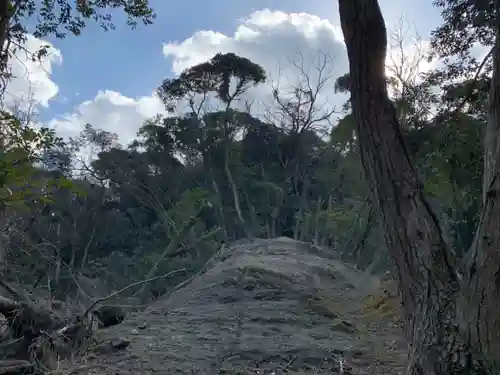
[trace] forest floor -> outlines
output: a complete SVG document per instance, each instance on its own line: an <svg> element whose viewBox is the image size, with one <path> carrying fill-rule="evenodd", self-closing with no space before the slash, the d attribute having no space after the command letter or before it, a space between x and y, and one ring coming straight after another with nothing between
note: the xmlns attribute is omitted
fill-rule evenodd
<svg viewBox="0 0 500 375"><path fill-rule="evenodd" d="M363 273L335 258L330 250L284 238L279 239L243 241L223 248L200 273L182 287L163 297L144 310L129 317L121 324L97 332L95 343L72 367L83 365L96 368L89 374L276 374L403 374L407 350L402 334L398 311L398 301L392 283Z"/></svg>

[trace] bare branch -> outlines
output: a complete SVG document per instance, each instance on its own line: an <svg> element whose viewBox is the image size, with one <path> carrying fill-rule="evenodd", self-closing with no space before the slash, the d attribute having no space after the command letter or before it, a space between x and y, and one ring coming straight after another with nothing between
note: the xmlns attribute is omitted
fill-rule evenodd
<svg viewBox="0 0 500 375"><path fill-rule="evenodd" d="M296 77L294 80L281 84L281 71L278 79L271 83L273 107L269 106L265 117L268 122L273 123L280 127L285 131L295 134L303 133L310 130L319 131L330 127L332 116L338 112L335 107L331 106L325 96L329 83L333 81L332 69L334 59L326 52L320 50L314 59L306 59L302 53L298 51L296 57L287 59L293 73L289 75Z"/></svg>
<svg viewBox="0 0 500 375"><path fill-rule="evenodd" d="M94 301L87 309L82 316L87 316L98 304L106 301L134 287L157 280L167 278L177 273L185 272L187 270L184 268L175 270L159 276L153 277L133 283L105 297L100 298Z"/></svg>

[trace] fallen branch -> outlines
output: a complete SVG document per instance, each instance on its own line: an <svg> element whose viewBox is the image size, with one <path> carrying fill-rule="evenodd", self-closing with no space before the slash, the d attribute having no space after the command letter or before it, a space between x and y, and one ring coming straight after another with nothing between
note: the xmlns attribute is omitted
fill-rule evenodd
<svg viewBox="0 0 500 375"><path fill-rule="evenodd" d="M133 283L105 297L94 300L82 315L78 315L75 321L60 328L62 322L52 315L50 311L38 307L31 303L23 301L16 301L6 297L0 296L0 312L6 317L15 337L23 342L28 339L20 348L22 356L28 356L33 362L22 360L0 361L0 375L29 370L35 367L42 367L49 372L54 367L53 359L66 352L62 350L69 345L68 340L74 344L80 345L90 332L85 322L87 317L98 304L108 300L134 287L156 280L169 277L177 273L186 272L185 268L169 272L163 275L149 278ZM102 365L90 365L69 370L67 374L77 374ZM45 353L43 360L33 356L32 349ZM64 336L65 340L62 348L55 347L58 339ZM40 334L43 334L43 340L39 342ZM47 347L45 343L51 343Z"/></svg>
<svg viewBox="0 0 500 375"><path fill-rule="evenodd" d="M91 299L91 297L85 291L81 286L72 268L64 260L60 253L60 249L52 243L48 241L34 245L33 251L42 246L47 246L52 248L54 252L56 259L62 263L67 270L71 278L75 284L81 294L86 298ZM42 276L43 278L48 271L48 268ZM43 255L40 251L40 255L44 256ZM33 288L32 292L36 289Z"/></svg>
<svg viewBox="0 0 500 375"><path fill-rule="evenodd" d="M0 296L0 313L1 313L7 317L8 316L12 314L14 310L21 308L21 303L12 300L2 296Z"/></svg>
<svg viewBox="0 0 500 375"><path fill-rule="evenodd" d="M156 280L166 278L171 276L177 273L184 272L186 271L186 267L181 269L175 270L163 275L150 278L133 283L109 295L105 297L100 298L96 300L88 307L83 316L87 316L95 307L98 304L106 301L126 291L127 290L139 285L145 284Z"/></svg>
<svg viewBox="0 0 500 375"><path fill-rule="evenodd" d="M1 361L0 362L0 374L8 374L26 372L22 370L29 370L33 368L33 364L27 361L23 360L3 360Z"/></svg>
<svg viewBox="0 0 500 375"><path fill-rule="evenodd" d="M63 327L56 332L58 335L62 335L66 334L70 332L77 331L81 326L82 321L84 317L88 316L91 311L100 303L104 302L130 289L139 285L160 279L169 277L176 273L183 272L187 270L184 268L175 270L163 275L154 277L136 282L126 286L123 288L105 297L100 298L94 301L85 311L81 316L77 317L76 321L70 324Z"/></svg>
<svg viewBox="0 0 500 375"><path fill-rule="evenodd" d="M50 330L56 327L58 323L57 318L52 315L50 311L37 307L29 303L23 302L19 302L0 296L0 313L4 315L8 322L8 324L14 334L15 338L19 337L27 328L34 332L38 332L41 330Z"/></svg>
<svg viewBox="0 0 500 375"><path fill-rule="evenodd" d="M0 286L4 287L7 291L20 300L27 303L32 303L27 294L21 289L9 283L4 280L1 280L4 278L2 274L2 279L0 279Z"/></svg>
<svg viewBox="0 0 500 375"><path fill-rule="evenodd" d="M176 252L176 249L186 235L190 230L196 223L203 210L200 208L197 213L189 218L183 225L181 229L174 238L172 238L162 253L158 258L148 273L147 272L146 278L149 278L153 276L161 262L167 258L169 254ZM143 294L145 290L145 284L138 293L139 294Z"/></svg>

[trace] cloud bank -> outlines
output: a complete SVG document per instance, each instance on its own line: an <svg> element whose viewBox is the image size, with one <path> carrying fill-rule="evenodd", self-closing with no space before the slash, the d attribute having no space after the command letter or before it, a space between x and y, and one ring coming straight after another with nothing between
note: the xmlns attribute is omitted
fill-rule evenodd
<svg viewBox="0 0 500 375"><path fill-rule="evenodd" d="M270 105L271 86L279 86L284 92L299 84L304 84L304 73L311 79L313 87L319 78L318 69L321 68L322 77L328 76L319 95L319 102L330 109L336 108L340 109L347 97L334 94L334 80L348 71L348 63L342 35L340 28L327 20L307 13L289 13L264 9L250 14L246 19L241 19L232 32L225 34L215 30L198 30L185 40L165 42L162 49L166 62L165 76L177 75L188 67L206 61L218 53L232 52L261 65L268 74L268 84L251 90L245 99L252 103L252 109L260 114L273 110ZM126 144L134 139L137 131L145 120L163 112L163 105L155 95L153 87L151 93L140 97L128 97L118 92L110 90L99 91L94 97L82 102L71 111L57 116L47 123L63 137L76 136L87 122L97 128L118 134L120 143ZM59 86L50 79L53 67L62 63L62 53L53 47L42 65L26 61L22 63L13 62L13 69L19 77L13 80L9 86L10 100L31 95L39 106L46 107L57 95ZM45 42L29 37L28 42L31 48L35 48ZM421 68L425 70L431 67L424 64Z"/></svg>

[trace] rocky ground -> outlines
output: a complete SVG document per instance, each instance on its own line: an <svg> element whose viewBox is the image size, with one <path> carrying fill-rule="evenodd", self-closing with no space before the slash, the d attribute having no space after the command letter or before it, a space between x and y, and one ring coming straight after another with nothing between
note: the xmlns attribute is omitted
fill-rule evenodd
<svg viewBox="0 0 500 375"><path fill-rule="evenodd" d="M92 374L265 374L269 373L312 374L326 373L379 374L401 374L407 354L397 317L397 300L389 283L383 283L375 277L366 275L335 258L332 251L284 238L279 239L243 241L224 247L199 274L143 311L132 315L121 324L97 332L96 341L73 366L89 369Z"/></svg>

